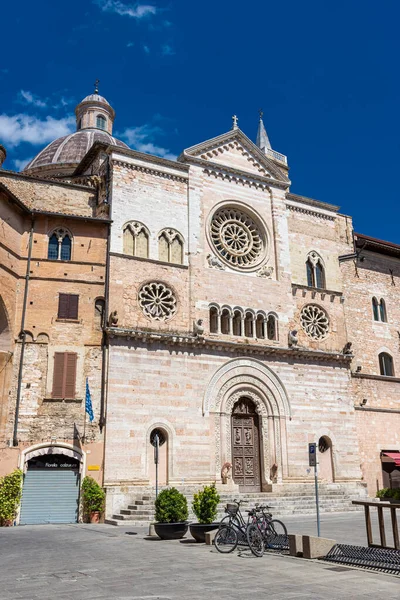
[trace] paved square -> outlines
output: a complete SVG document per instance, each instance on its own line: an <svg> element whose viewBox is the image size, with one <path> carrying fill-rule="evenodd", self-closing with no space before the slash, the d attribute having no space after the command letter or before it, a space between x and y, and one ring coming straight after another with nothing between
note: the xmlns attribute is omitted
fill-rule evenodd
<svg viewBox="0 0 400 600"><path fill-rule="evenodd" d="M49 525L18 527L0 530L0 600L148 600L202 600L207 597L232 600L291 599L339 600L348 599L399 599L400 578L353 569L337 569L337 565L269 554L260 559L251 556L248 551L225 556L206 546L193 543L190 537L181 541L161 541L157 539L146 539L147 530L103 525ZM322 525L324 535L330 536L336 531L338 541L362 543L363 527L363 514L324 515ZM314 533L314 520L309 517L296 517L286 519L290 531Z"/></svg>

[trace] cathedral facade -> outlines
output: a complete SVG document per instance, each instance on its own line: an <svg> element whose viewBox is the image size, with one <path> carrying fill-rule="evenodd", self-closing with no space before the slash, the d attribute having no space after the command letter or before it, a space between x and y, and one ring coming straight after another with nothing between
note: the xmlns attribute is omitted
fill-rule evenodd
<svg viewBox="0 0 400 600"><path fill-rule="evenodd" d="M176 162L136 152L111 136L115 113L103 97L93 93L77 106L77 132L47 146L16 179L15 191L27 181L36 187L41 181L81 196L68 218L82 216L83 205L104 273L100 281L104 293L84 292L84 302L94 310L81 321L92 333L96 302L102 314L96 340L98 350L96 366L86 364L75 377L73 395L82 397L85 376L93 379L92 394L96 420L90 427L92 443L103 450L98 476L107 490L107 516L126 506L137 491L155 487L154 438L159 436L159 484L193 488L212 482L235 493L270 493L313 482L308 463L308 443L317 442L321 482L347 490L350 496L375 493L377 485L397 485L400 413L399 381L395 373L399 350L398 331L399 246L354 234L350 217L340 213L338 207L292 193L286 156L272 149L261 118L255 144L239 128L235 117L230 131L183 151ZM18 457L32 442L22 440L10 449L10 432L15 425L16 388L4 383L3 455ZM54 370L53 351L58 351L61 322L41 325L50 347L37 375L46 380L50 397ZM20 407L28 407L27 363L18 361L21 332L16 325L9 346L14 358L11 380L21 371ZM69 430L65 446L90 462L82 432L74 437ZM27 420L35 420L43 402L43 392L30 397ZM53 258L63 271L79 260L77 255ZM71 346L81 345L86 356L88 343L79 334ZM41 230L50 245L53 229L48 223ZM41 448L52 448L51 439L41 442ZM73 279L84 278L82 265ZM29 471L28 460L17 459ZM32 348L41 341L32 336ZM1 178L12 176L3 170Z"/></svg>

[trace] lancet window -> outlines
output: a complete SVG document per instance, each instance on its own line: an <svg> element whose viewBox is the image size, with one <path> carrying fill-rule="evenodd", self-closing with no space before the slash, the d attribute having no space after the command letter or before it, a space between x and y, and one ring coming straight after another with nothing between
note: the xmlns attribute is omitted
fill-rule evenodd
<svg viewBox="0 0 400 600"><path fill-rule="evenodd" d="M123 253L132 256L144 258L148 258L149 234L147 228L142 223L135 221L125 224L123 231Z"/></svg>
<svg viewBox="0 0 400 600"><path fill-rule="evenodd" d="M71 234L66 230L61 228L52 232L49 237L48 250L48 259L53 260L71 260L72 240Z"/></svg>
<svg viewBox="0 0 400 600"><path fill-rule="evenodd" d="M325 274L325 270L322 261L321 257L315 252L313 251L309 253L306 263L307 281L307 286L322 289L326 288Z"/></svg>
<svg viewBox="0 0 400 600"><path fill-rule="evenodd" d="M159 260L175 264L183 264L183 240L181 234L173 229L169 228L162 231L159 236Z"/></svg>

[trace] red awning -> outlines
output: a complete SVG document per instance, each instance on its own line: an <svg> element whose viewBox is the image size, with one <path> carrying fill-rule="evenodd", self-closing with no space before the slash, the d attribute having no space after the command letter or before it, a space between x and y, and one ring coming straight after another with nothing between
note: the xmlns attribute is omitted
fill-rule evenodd
<svg viewBox="0 0 400 600"><path fill-rule="evenodd" d="M384 455L392 459L394 462L396 466L400 466L400 453L398 452L383 452Z"/></svg>

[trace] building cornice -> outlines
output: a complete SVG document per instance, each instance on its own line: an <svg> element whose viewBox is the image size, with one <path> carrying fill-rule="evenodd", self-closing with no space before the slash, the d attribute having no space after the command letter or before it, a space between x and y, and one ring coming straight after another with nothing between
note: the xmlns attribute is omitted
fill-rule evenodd
<svg viewBox="0 0 400 600"><path fill-rule="evenodd" d="M328 211L337 213L341 207L334 205L300 195L292 193L288 193L286 199L299 203L304 204Z"/></svg>
<svg viewBox="0 0 400 600"><path fill-rule="evenodd" d="M127 169L141 172L149 174L171 180L178 181L184 183L188 183L188 175L184 176L165 171L163 171L151 166L139 165L138 164L114 158L111 162L116 166L120 166Z"/></svg>
<svg viewBox="0 0 400 600"><path fill-rule="evenodd" d="M278 180L272 177L268 177L256 174L229 166L196 157L190 156L188 158L192 164L202 167L205 173L210 175L238 183L242 183L242 185L248 185L266 190L268 190L272 187L275 187L286 190L291 185L289 180L284 181Z"/></svg>
<svg viewBox="0 0 400 600"><path fill-rule="evenodd" d="M229 352L238 352L242 354L269 355L285 358L294 358L300 361L307 359L312 359L318 362L337 362L349 365L354 355L345 354L338 352L330 352L315 350L299 347L280 347L235 341L235 342L202 336L197 336L192 334L170 333L140 330L129 328L107 327L105 331L110 339L116 337L121 338L132 339L142 342L153 344L164 344L168 346L176 346L176 345L194 348L206 348L222 350Z"/></svg>
<svg viewBox="0 0 400 600"><path fill-rule="evenodd" d="M317 211L300 205L297 203L293 203L290 201L286 200L286 207L291 211L313 216L322 219L322 220L335 221L336 215L329 214L324 212Z"/></svg>
<svg viewBox="0 0 400 600"><path fill-rule="evenodd" d="M353 378L364 379L372 380L383 381L387 383L400 383L400 378L396 377L387 376L362 373L352 372L351 375Z"/></svg>

